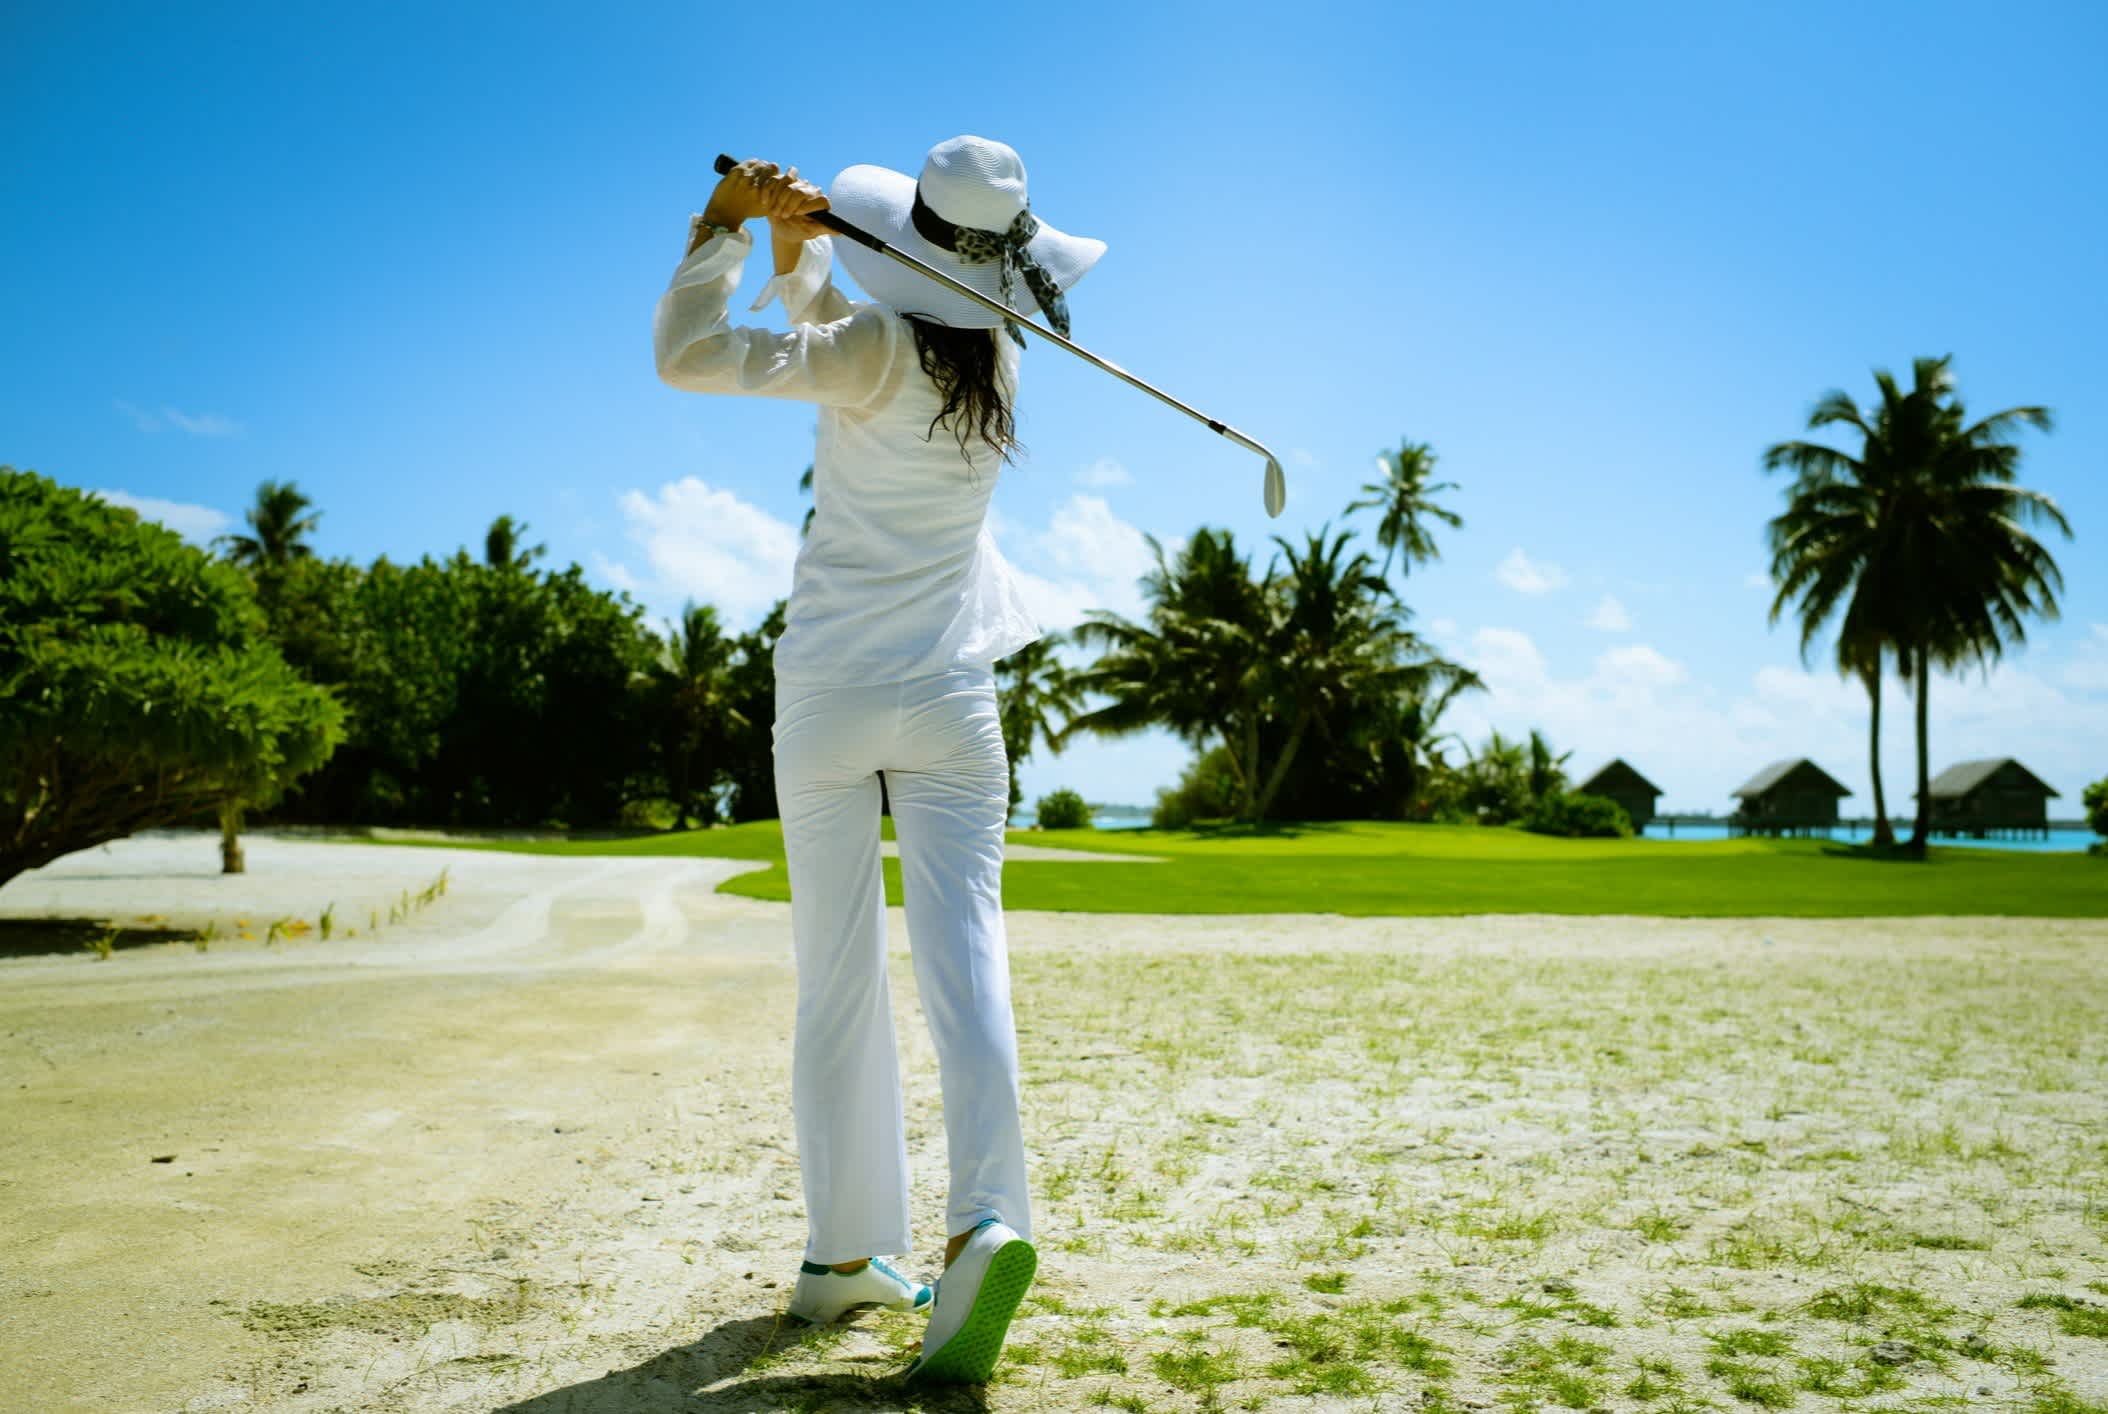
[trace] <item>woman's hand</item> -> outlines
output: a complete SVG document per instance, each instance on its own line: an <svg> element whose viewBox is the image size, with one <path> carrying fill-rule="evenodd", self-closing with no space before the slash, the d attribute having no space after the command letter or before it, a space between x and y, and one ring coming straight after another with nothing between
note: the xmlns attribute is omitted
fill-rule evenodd
<svg viewBox="0 0 2108 1414"><path fill-rule="evenodd" d="M801 242L824 232L824 228L806 218L812 212L826 209L827 201L816 186L799 178L795 166L785 171L772 162L750 159L737 164L722 177L703 215L704 220L719 227L734 228L755 217L768 217L777 236L789 236Z"/></svg>

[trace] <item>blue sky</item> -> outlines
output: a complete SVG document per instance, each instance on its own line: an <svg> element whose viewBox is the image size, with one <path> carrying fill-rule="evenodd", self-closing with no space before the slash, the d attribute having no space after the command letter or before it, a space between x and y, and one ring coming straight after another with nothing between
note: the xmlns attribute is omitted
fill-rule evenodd
<svg viewBox="0 0 2108 1414"><path fill-rule="evenodd" d="M498 512L662 617L696 594L745 622L783 590L814 419L798 406L677 394L652 375L648 321L720 150L793 162L823 180L854 161L914 170L933 142L974 131L1019 148L1040 214L1111 249L1070 300L1080 341L1282 451L1291 478L1288 514L1266 521L1256 459L1050 347L1027 356L1021 431L1032 453L998 491L999 538L1054 627L1092 605L1132 610L1143 532L1168 540L1215 523L1254 547L1325 524L1402 436L1434 444L1465 525L1405 588L1419 628L1494 684L1454 713L1465 736L1543 726L1583 771L1622 753L1665 788L1665 806L1712 809L1768 759L1809 753L1866 798L1864 699L1766 625L1762 527L1781 499L1757 460L1831 386L1869 397L1870 368L1950 352L1971 408L2047 403L2059 430L2029 440L2023 477L2071 515L2064 614L1995 672L1935 688L1933 761L2018 753L2068 796L2108 770L2108 327L2107 10L2092 4L1257 6L791 7L15 6L0 12L1 461L131 499L199 537L235 522L263 478L293 478L320 504L323 553L407 559L475 543ZM1147 736L1030 762L1025 787L1143 802L1185 759L1177 743ZM1892 797L1906 798L1910 740L1899 709L1887 738Z"/></svg>

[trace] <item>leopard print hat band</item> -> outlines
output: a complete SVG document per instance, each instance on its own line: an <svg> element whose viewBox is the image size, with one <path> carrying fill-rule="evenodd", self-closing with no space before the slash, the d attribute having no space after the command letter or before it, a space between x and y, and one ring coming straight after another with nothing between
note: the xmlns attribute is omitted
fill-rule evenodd
<svg viewBox="0 0 2108 1414"><path fill-rule="evenodd" d="M963 262L974 265L999 260L1000 299L1005 306L1014 309L1014 277L1022 278L1052 327L1065 338L1071 334L1067 304L1058 284L1033 256L1027 246L1041 226L1029 209L1021 210L1006 231L996 232L964 227L945 220L926 204L918 183L910 216L916 231L935 247L958 255ZM1019 324L1006 318L1004 327L1021 347L1025 341Z"/></svg>

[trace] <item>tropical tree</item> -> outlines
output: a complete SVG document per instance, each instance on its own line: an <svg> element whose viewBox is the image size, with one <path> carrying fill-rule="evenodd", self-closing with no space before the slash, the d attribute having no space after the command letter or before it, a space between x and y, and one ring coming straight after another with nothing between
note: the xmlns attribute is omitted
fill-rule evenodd
<svg viewBox="0 0 2108 1414"><path fill-rule="evenodd" d="M1428 444L1403 441L1399 450L1376 458L1381 480L1366 483L1360 488L1366 498L1349 503L1347 514L1370 508L1380 513L1374 539L1386 550L1379 576L1388 579L1394 553L1403 552L1405 573L1409 574L1413 565L1440 557L1429 522L1434 520L1458 529L1463 525L1460 516L1434 503L1435 493L1457 489L1456 482L1429 483L1438 457Z"/></svg>
<svg viewBox="0 0 2108 1414"><path fill-rule="evenodd" d="M726 746L727 754L722 774L728 789L727 809L735 822L774 818L779 814L773 771L773 731L775 688L773 651L786 626L787 601L778 600L755 628L736 637L734 658L728 671L727 704L735 718Z"/></svg>
<svg viewBox="0 0 2108 1414"><path fill-rule="evenodd" d="M745 716L730 705L730 672L737 643L724 633L715 607L688 602L678 623L671 623L651 669L663 769L681 828L687 828L691 817L703 825L715 824L718 814L713 781L733 731L750 725Z"/></svg>
<svg viewBox="0 0 2108 1414"><path fill-rule="evenodd" d="M494 569L524 569L535 559L546 553L546 544L522 548L519 543L529 527L509 514L497 515L486 533L484 563Z"/></svg>
<svg viewBox="0 0 2108 1414"><path fill-rule="evenodd" d="M157 525L41 476L0 465L0 883L58 857L151 827L182 824L231 800L264 803L327 759L342 737L343 710L329 692L302 679L267 638L265 621L245 576Z"/></svg>
<svg viewBox="0 0 2108 1414"><path fill-rule="evenodd" d="M1898 599L1899 577L1886 568L1894 550L1882 521L1887 498L1879 487L1885 471L1861 458L1844 458L1835 480L1797 485L1786 511L1768 524L1773 559L1771 573L1777 591L1768 616L1774 625L1791 609L1801 625L1800 651L1803 662L1826 625L1836 617L1835 663L1840 673L1857 679L1868 693L1870 708L1868 757L1874 804L1874 845L1883 849L1894 844L1881 766L1882 692L1886 654L1900 650L1907 633L1907 606ZM1782 465L1800 444L1784 442L1767 452L1767 466ZM1827 398L1815 415L1828 421Z"/></svg>
<svg viewBox="0 0 2108 1414"><path fill-rule="evenodd" d="M814 487L814 465L810 463L800 476L799 487L800 492L808 496L812 496ZM816 504L808 506L801 523L800 537L808 535L816 513Z"/></svg>
<svg viewBox="0 0 2108 1414"><path fill-rule="evenodd" d="M1060 634L1048 633L1001 660L994 666L999 685L1000 722L1009 770L1009 801L1013 810L1023 800L1017 767L1040 741L1058 755L1062 745L1062 726L1082 705L1082 697L1074 685L1072 675L1056 654L1065 641Z"/></svg>
<svg viewBox="0 0 2108 1414"><path fill-rule="evenodd" d="M1406 697L1426 688L1431 655L1426 645L1405 626L1408 614L1364 552L1348 550L1352 535L1344 530L1328 539L1329 525L1309 535L1300 551L1276 536L1285 564L1280 582L1284 610L1268 638L1274 665L1265 680L1278 718L1287 720L1287 734L1255 804L1254 820L1265 817L1312 725L1350 719L1364 704Z"/></svg>
<svg viewBox="0 0 2108 1414"><path fill-rule="evenodd" d="M252 533L219 536L216 543L224 544L228 560L258 573L281 569L293 560L307 558L314 552L306 540L319 523L319 512L311 512L312 501L291 481L266 480L258 488L255 504L244 514Z"/></svg>
<svg viewBox="0 0 2108 1414"><path fill-rule="evenodd" d="M1532 801L1540 801L1563 792L1569 783L1565 765L1572 755L1571 751L1554 755L1548 740L1540 730L1532 729L1527 745L1528 756L1527 783Z"/></svg>
<svg viewBox="0 0 2108 1414"><path fill-rule="evenodd" d="M1531 765L1527 743L1504 737L1495 729L1463 767L1463 804L1482 824L1503 824L1522 817L1528 811L1532 799L1530 787Z"/></svg>
<svg viewBox="0 0 2108 1414"><path fill-rule="evenodd" d="M1268 817L1307 741L1336 749L1349 725L1373 706L1427 691L1442 665L1405 626L1407 614L1363 553L1350 550L1351 535L1325 527L1297 547L1277 538L1278 559L1257 577L1228 532L1201 528L1174 561L1151 539L1156 564L1141 582L1149 610L1140 624L1105 611L1092 611L1076 631L1077 640L1104 649L1095 663L1077 675L1076 688L1107 703L1072 719L1067 730L1113 735L1161 724L1199 750L1219 741L1237 788L1236 818L1252 823Z"/></svg>
<svg viewBox="0 0 2108 1414"><path fill-rule="evenodd" d="M2028 526L2048 524L2070 539L2071 525L2051 498L2015 484L2021 450L2011 438L2024 426L2051 431L2051 411L2040 406L2015 406L1971 423L1955 388L1949 357L1915 359L1911 389L1905 393L1886 370L1874 371L1881 402L1865 413L1843 392L1828 393L1810 416L1811 428L1840 424L1859 435L1858 456L1807 440L1782 443L1766 452L1765 466L1797 473L1787 512L1773 530L1774 568L1781 599L1803 599L1804 644L1810 613L1819 625L1851 594L1840 629L1840 664L1848 662L1878 691L1879 659L1874 640L1894 650L1911 686L1916 712L1917 807L1910 849L1922 854L1931 833L1929 697L1932 670L1994 664L2008 645L2024 644L2028 618L2057 618L2062 572Z"/></svg>

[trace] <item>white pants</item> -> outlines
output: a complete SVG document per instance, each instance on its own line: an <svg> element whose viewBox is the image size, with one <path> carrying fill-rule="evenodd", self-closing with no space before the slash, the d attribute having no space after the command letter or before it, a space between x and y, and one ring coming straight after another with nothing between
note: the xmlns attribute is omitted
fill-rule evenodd
<svg viewBox="0 0 2108 1414"><path fill-rule="evenodd" d="M917 986L939 1059L950 1168L948 1236L996 1216L1028 1238L1031 1230L1018 1100L1018 1068L1001 900L1001 865L1009 804L1007 768L991 671L959 670L897 683L817 690L779 682L774 729L774 769L790 876L798 988L793 1070L793 1101L809 1227L806 1260L831 1264L912 1251L902 1092L887 977L878 771L883 770L900 850L904 899Z"/></svg>

